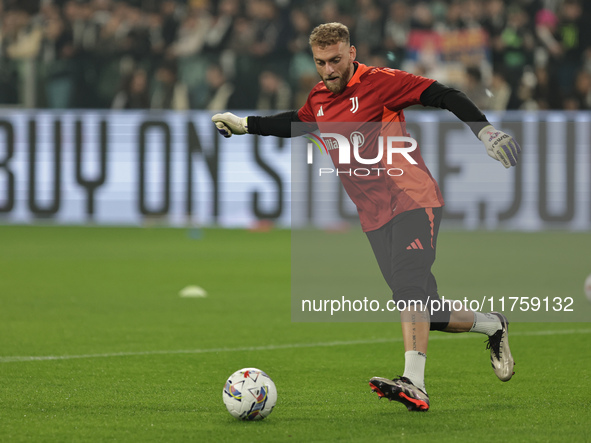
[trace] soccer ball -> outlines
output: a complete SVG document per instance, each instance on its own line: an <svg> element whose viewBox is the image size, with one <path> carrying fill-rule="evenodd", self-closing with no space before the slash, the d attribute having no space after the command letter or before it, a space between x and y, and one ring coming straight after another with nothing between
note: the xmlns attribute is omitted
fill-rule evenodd
<svg viewBox="0 0 591 443"><path fill-rule="evenodd" d="M230 414L238 419L247 421L263 419L271 413L277 401L277 391L274 383L266 373L256 368L243 368L232 374L227 380L223 390L223 400L226 407Z"/></svg>
<svg viewBox="0 0 591 443"><path fill-rule="evenodd" d="M591 275L590 275L585 279L584 290L585 294L589 301L591 302Z"/></svg>

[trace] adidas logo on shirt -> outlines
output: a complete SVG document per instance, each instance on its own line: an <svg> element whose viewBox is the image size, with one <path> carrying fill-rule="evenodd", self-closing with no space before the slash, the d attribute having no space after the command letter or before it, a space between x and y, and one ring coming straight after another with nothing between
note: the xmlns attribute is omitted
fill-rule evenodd
<svg viewBox="0 0 591 443"><path fill-rule="evenodd" d="M321 106L317 114L317 117L324 116L322 105Z"/></svg>

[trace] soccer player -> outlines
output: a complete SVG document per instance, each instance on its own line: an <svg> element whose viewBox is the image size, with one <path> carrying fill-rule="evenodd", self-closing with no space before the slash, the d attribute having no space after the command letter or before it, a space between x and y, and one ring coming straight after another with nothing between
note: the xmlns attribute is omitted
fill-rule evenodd
<svg viewBox="0 0 591 443"><path fill-rule="evenodd" d="M370 380L370 387L380 396L403 403L411 411L427 411L430 406L424 380L427 347L430 329L448 332L475 332L487 335L493 369L499 380L506 381L512 378L514 362L508 343L508 322L504 314L474 312L444 303L444 309L430 309L440 300L431 267L435 259L436 243L444 202L438 186L425 165L418 150L406 153L413 161L403 174L396 176L386 174L365 176L343 174L339 176L346 191L357 207L362 227L368 238L382 273L392 291L393 300L410 302L406 310L401 311L401 323L405 353L404 375L392 380L376 376ZM341 23L328 23L315 27L309 40L317 70L321 80L311 91L307 101L301 109L266 117L255 116L239 117L228 112L214 115L212 119L221 134L226 137L248 133L284 137L292 137L292 123L302 122L314 124L323 132L331 124L342 122L373 122L385 126L391 124L404 125L404 108L418 104L446 109L468 124L474 133L483 143L489 156L498 161L506 168L516 165L521 149L511 136L494 128L479 109L463 93L432 80L398 70L366 66L356 61L356 48L351 46L348 28ZM329 152L336 166L339 162L338 148ZM364 146L373 146L366 140ZM385 166L382 160L376 166ZM366 155L365 159L378 157Z"/></svg>

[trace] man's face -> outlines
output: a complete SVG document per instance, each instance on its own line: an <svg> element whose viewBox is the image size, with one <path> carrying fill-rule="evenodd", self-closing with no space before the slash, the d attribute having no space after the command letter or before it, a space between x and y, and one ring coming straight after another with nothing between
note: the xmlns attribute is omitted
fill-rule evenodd
<svg viewBox="0 0 591 443"><path fill-rule="evenodd" d="M343 41L333 45L322 47L316 46L312 46L312 51L318 74L325 85L332 93L337 94L342 93L353 74L353 62L355 59L356 51L355 47L348 45Z"/></svg>

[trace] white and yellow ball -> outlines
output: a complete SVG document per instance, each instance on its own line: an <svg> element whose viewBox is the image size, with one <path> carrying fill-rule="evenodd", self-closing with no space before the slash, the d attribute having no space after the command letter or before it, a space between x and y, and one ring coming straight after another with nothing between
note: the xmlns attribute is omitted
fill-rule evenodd
<svg viewBox="0 0 591 443"><path fill-rule="evenodd" d="M223 390L223 401L229 413L236 418L244 421L260 420L266 417L272 412L277 400L277 391L274 383L266 373L256 368L243 368L232 374L227 380Z"/></svg>

